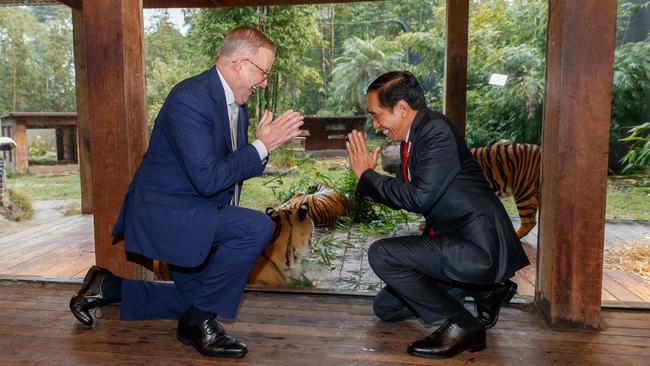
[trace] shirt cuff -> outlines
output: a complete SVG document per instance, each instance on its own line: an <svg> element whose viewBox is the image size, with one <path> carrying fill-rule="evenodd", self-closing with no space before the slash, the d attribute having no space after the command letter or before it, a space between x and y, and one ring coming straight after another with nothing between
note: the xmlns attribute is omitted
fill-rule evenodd
<svg viewBox="0 0 650 366"><path fill-rule="evenodd" d="M252 144L256 149L259 155L260 159L260 160L264 161L268 156L268 152L264 144L258 139L256 139L256 140L252 142Z"/></svg>

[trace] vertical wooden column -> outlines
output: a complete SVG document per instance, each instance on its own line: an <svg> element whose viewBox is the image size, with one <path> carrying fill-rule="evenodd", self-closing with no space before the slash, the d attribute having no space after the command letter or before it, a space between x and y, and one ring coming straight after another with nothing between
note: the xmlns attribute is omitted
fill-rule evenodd
<svg viewBox="0 0 650 366"><path fill-rule="evenodd" d="M605 204L607 184L607 168L616 14L616 0L591 1L585 0L550 0L549 6L543 134L542 176L536 294L535 299L536 305L552 325L568 325L584 327L598 327L600 322Z"/></svg>
<svg viewBox="0 0 650 366"><path fill-rule="evenodd" d="M467 66L468 42L469 0L448 0L446 10L446 41L444 75L444 104L443 112L454 122L462 136L465 136L466 113Z"/></svg>
<svg viewBox="0 0 650 366"><path fill-rule="evenodd" d="M28 149L27 134L27 130L25 125L18 122L14 122L13 127L13 139L16 144L15 153L15 166L16 172L20 174L24 174L28 172Z"/></svg>
<svg viewBox="0 0 650 366"><path fill-rule="evenodd" d="M66 160L65 155L65 126L60 126L62 127L56 127L55 130L55 135L57 155L57 162L62 162Z"/></svg>
<svg viewBox="0 0 650 366"><path fill-rule="evenodd" d="M77 163L77 158L76 135L76 130L75 126L71 125L66 125L61 128L62 132L63 150L63 159L66 163L71 164Z"/></svg>
<svg viewBox="0 0 650 366"><path fill-rule="evenodd" d="M86 48L84 38L84 27L82 13L81 9L72 7L73 36L76 90L77 128L77 141L79 162L81 193L81 212L84 214L92 214L93 210L92 189L92 174L91 167L90 144L89 118L87 101L88 95L87 64L86 63Z"/></svg>
<svg viewBox="0 0 650 366"><path fill-rule="evenodd" d="M114 244L111 233L128 185L140 162L147 146L147 138L143 44L143 23L142 0L84 0L82 6L87 65L87 101L90 135L95 247L97 264L128 278L144 278L147 273L143 267L127 259L122 242Z"/></svg>

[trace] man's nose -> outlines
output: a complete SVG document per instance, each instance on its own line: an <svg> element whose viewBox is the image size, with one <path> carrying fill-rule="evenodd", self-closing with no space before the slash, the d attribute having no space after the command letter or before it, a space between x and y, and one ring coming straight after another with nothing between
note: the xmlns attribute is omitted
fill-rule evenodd
<svg viewBox="0 0 650 366"><path fill-rule="evenodd" d="M258 85L262 88L266 88L268 85L268 77L265 77Z"/></svg>

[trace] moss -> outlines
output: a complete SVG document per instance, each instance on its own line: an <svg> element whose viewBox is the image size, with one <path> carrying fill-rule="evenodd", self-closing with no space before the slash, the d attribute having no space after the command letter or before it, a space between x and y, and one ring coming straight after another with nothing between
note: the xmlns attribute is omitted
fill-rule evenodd
<svg viewBox="0 0 650 366"><path fill-rule="evenodd" d="M30 220L33 215L33 208L31 199L26 195L20 192L13 189L8 189L10 204L10 208L9 219L16 221L23 221Z"/></svg>

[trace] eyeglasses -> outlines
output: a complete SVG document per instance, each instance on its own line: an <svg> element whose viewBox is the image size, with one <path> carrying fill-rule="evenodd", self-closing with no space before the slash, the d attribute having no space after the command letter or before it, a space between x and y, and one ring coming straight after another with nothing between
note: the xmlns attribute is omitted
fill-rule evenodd
<svg viewBox="0 0 650 366"><path fill-rule="evenodd" d="M265 79L269 77L269 72L266 71L262 68L253 62L249 59L245 57L244 58L245 60L249 62L263 73Z"/></svg>

